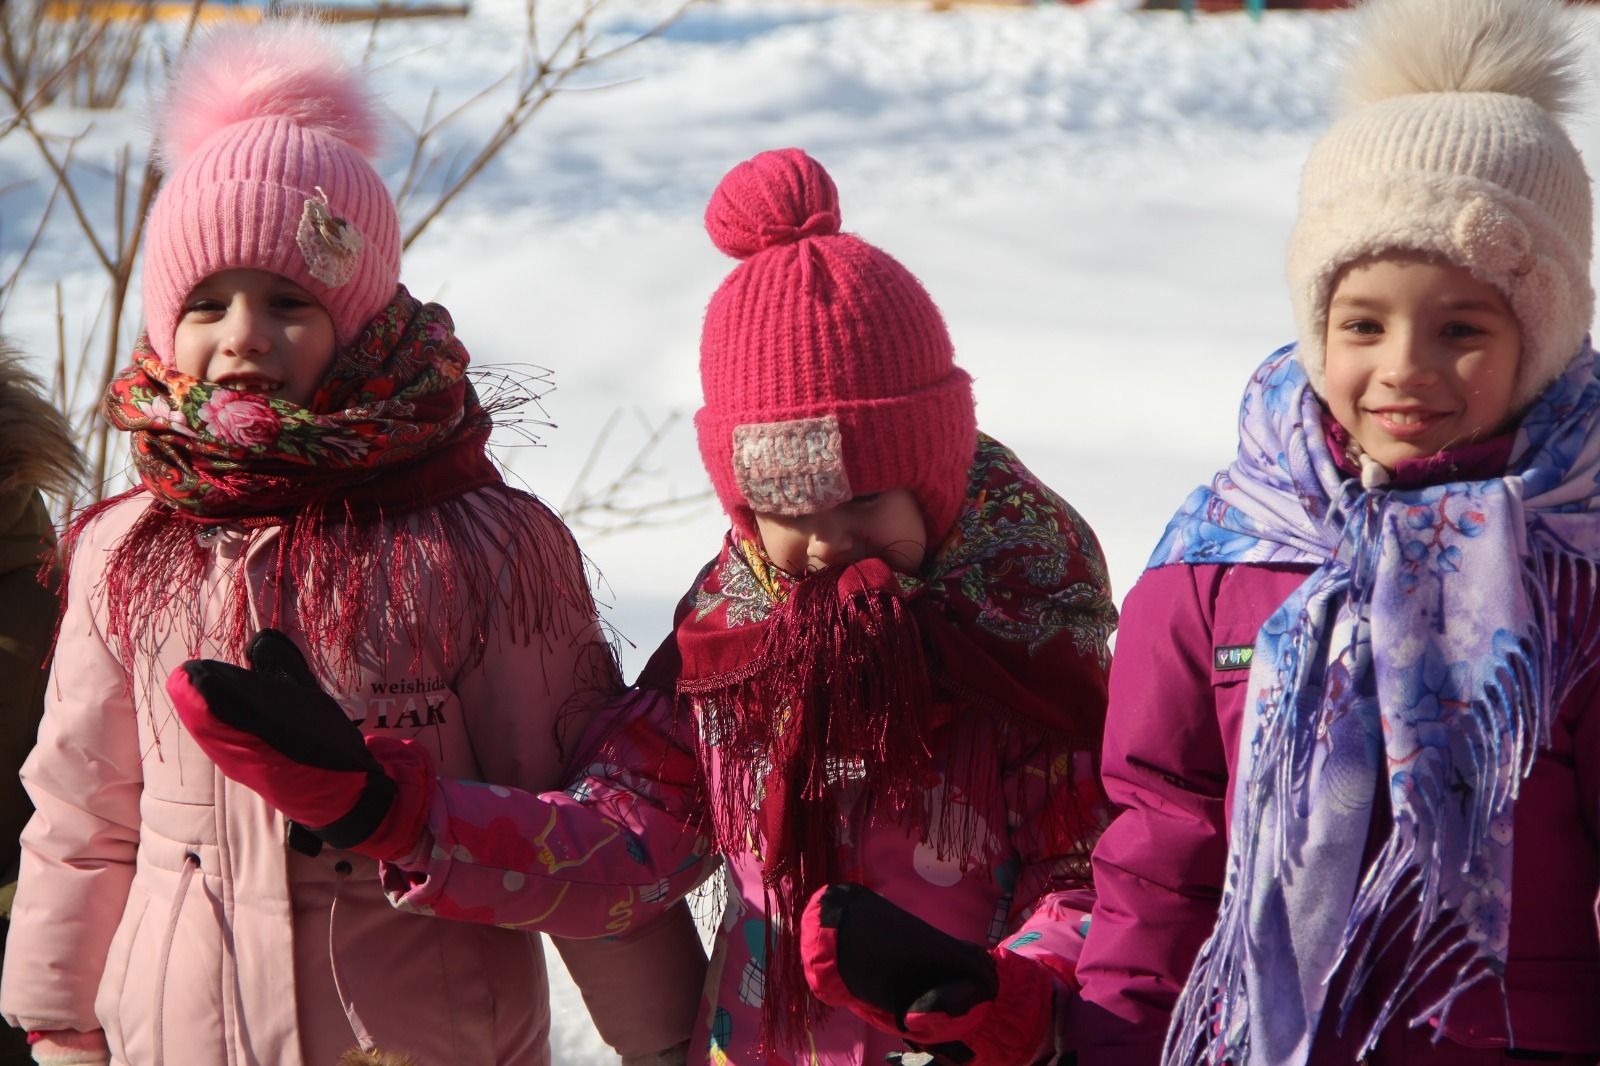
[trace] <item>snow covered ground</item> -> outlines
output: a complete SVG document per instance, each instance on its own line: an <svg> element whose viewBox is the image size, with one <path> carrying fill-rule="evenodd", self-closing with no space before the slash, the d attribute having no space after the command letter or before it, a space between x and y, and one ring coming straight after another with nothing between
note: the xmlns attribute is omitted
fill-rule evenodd
<svg viewBox="0 0 1600 1066"><path fill-rule="evenodd" d="M726 0L698 5L660 37L629 51L553 103L407 256L403 276L415 294L447 304L478 363L534 362L555 372L540 447L508 449L507 462L536 492L561 505L613 412L625 414L589 480L604 483L647 440L642 424L682 415L646 457L650 475L638 496L698 493L704 483L687 417L698 403L697 342L703 305L732 262L714 250L699 223L706 199L725 169L764 148L798 144L826 163L839 185L845 226L895 254L922 279L946 315L961 361L977 380L980 425L1011 446L1099 530L1120 599L1183 495L1230 456L1238 394L1253 364L1292 335L1280 271L1301 160L1325 123L1344 15L1272 13L1264 21L1121 11L1121 4L932 12L920 4L831 4L770 0ZM378 37L373 74L396 114L415 123L437 85L445 102L464 100L507 64L523 19L517 0L480 0L469 20L388 25ZM633 670L666 631L673 603L719 542L719 516L709 503L675 525L580 538L607 581L606 602ZM34 352L55 352L52 281L66 282L69 330L93 319L97 267L65 215L59 216L0 326ZM0 276L8 270L46 193L31 146L16 134L0 142ZM576 993L563 981L556 992L556 1061L614 1063L593 1033ZM608 41L648 28L662 13L661 0L618 0L600 19ZM135 126L137 102L123 116L101 117L78 156L103 163ZM1576 134L1589 159L1600 158L1600 131L1585 121ZM46 116L54 129L81 129L87 116L61 109ZM464 141L499 117L490 106L453 135ZM337 31L359 55L367 30L347 26Z"/></svg>

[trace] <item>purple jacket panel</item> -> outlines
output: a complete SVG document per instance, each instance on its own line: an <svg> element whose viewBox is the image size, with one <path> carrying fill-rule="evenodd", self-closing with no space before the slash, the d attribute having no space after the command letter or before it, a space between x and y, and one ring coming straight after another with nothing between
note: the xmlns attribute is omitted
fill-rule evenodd
<svg viewBox="0 0 1600 1066"><path fill-rule="evenodd" d="M1172 1010L1199 948L1213 928L1223 884L1234 775L1249 669L1218 667L1220 649L1252 645L1261 624L1305 578L1308 567L1170 566L1146 572L1126 599L1113 667L1102 773L1108 796L1120 811L1093 853L1097 903L1077 974L1084 988L1069 1025L1083 1065L1157 1063ZM1584 1062L1600 1052L1600 932L1600 706L1595 670L1569 691L1558 709L1549 749L1540 753L1518 799L1510 953L1505 977L1513 1032L1518 1047L1574 1053ZM1497 1063L1506 1040L1498 991L1487 982L1465 992L1449 1015L1443 1042L1436 1046L1391 1024L1369 1063ZM1315 1062L1351 1062L1352 1044L1376 1003L1360 1003L1342 1039L1325 1026ZM1379 810L1370 849L1383 840ZM1562 617L1583 618L1567 604ZM1562 633L1560 639L1579 640L1586 634Z"/></svg>

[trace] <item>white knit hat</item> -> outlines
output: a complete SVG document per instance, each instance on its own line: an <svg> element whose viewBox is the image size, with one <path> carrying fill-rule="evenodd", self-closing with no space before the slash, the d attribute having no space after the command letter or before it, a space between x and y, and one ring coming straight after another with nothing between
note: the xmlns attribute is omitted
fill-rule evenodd
<svg viewBox="0 0 1600 1066"><path fill-rule="evenodd" d="M1503 292L1521 327L1523 348L1513 400L1519 411L1566 368L1580 351L1592 317L1594 296L1589 276L1592 236L1590 176L1557 119L1576 87L1575 26L1561 0L1367 0L1345 87L1350 109L1316 144L1303 170L1298 220L1291 236L1287 267L1299 334L1298 355L1315 389L1323 392L1327 309L1331 286L1341 267L1367 256L1398 250L1441 257Z"/></svg>

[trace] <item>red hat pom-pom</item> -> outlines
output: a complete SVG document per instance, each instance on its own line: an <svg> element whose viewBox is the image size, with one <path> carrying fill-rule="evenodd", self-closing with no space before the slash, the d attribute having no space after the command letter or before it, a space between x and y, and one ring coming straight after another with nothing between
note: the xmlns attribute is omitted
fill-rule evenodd
<svg viewBox="0 0 1600 1066"><path fill-rule="evenodd" d="M761 251L811 237L830 236L839 233L840 217L837 189L822 165L798 148L767 151L735 166L720 182L707 207L705 222L713 243L727 255L745 260Z"/></svg>

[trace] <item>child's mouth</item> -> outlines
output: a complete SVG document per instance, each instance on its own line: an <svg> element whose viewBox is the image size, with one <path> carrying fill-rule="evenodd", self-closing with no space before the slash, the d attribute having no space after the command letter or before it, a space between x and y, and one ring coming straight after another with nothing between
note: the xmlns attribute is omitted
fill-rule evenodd
<svg viewBox="0 0 1600 1066"><path fill-rule="evenodd" d="M264 394L271 394L281 388L281 383L265 379L231 379L217 383L230 391L247 393Z"/></svg>
<svg viewBox="0 0 1600 1066"><path fill-rule="evenodd" d="M1382 409L1369 412L1385 432L1395 439L1408 440L1426 435L1442 417L1445 413L1419 409Z"/></svg>

